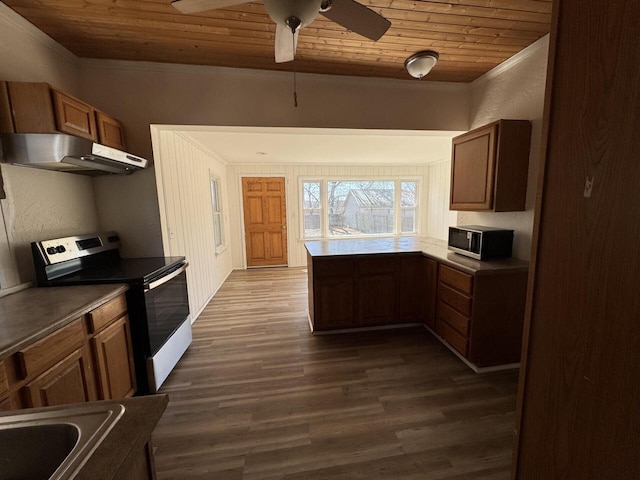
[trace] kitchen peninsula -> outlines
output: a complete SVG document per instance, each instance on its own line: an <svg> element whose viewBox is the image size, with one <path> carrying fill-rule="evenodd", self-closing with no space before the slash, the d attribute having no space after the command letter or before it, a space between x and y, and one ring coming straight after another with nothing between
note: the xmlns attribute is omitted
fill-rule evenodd
<svg viewBox="0 0 640 480"><path fill-rule="evenodd" d="M445 241L428 237L329 240L306 242L309 289L309 316L313 333L342 331L360 328L393 327L422 324L433 333L474 370L519 362L521 345L528 271L528 262L516 259L478 261L448 251Z"/></svg>

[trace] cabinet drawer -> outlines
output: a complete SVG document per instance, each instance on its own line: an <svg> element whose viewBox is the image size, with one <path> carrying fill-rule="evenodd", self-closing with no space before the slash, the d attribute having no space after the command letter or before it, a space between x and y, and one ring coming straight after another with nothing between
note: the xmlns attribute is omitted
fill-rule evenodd
<svg viewBox="0 0 640 480"><path fill-rule="evenodd" d="M355 261L351 258L321 258L323 259L318 259L313 262L314 275L331 276L350 276L354 274L355 266Z"/></svg>
<svg viewBox="0 0 640 480"><path fill-rule="evenodd" d="M57 362L62 358L82 346L85 340L83 327L80 318L68 325L30 346L18 352L18 359L24 376L29 377L38 374Z"/></svg>
<svg viewBox="0 0 640 480"><path fill-rule="evenodd" d="M3 361L0 361L0 398L1 398L9 391L7 377Z"/></svg>
<svg viewBox="0 0 640 480"><path fill-rule="evenodd" d="M378 255L380 256L359 259L358 264L358 270L359 274L370 274L391 273L395 272L398 266L398 255Z"/></svg>
<svg viewBox="0 0 640 480"><path fill-rule="evenodd" d="M438 300L447 304L456 310L464 316L470 317L471 313L471 297L464 295L442 283L440 283L438 287Z"/></svg>
<svg viewBox="0 0 640 480"><path fill-rule="evenodd" d="M438 319L436 325L436 332L450 345L461 354L466 357L468 344L467 339L462 336L444 321Z"/></svg>
<svg viewBox="0 0 640 480"><path fill-rule="evenodd" d="M126 295L120 295L94 310L87 315L89 324L89 329L91 333L95 333L114 320L122 316L127 310Z"/></svg>
<svg viewBox="0 0 640 480"><path fill-rule="evenodd" d="M461 272L455 269L445 266L441 264L439 270L439 279L441 283L444 283L464 293L471 295L473 287L473 276Z"/></svg>
<svg viewBox="0 0 640 480"><path fill-rule="evenodd" d="M446 304L440 301L437 307L437 316L439 321L442 320L457 331L466 338L468 338L469 328L469 319L458 312Z"/></svg>

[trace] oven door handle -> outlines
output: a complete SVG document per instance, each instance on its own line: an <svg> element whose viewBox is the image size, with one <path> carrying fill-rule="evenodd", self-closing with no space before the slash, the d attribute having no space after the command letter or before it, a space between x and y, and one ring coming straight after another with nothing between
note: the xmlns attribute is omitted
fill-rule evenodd
<svg viewBox="0 0 640 480"><path fill-rule="evenodd" d="M190 264L186 261L182 266L168 275L165 276L144 286L144 291L148 291L158 287L168 282L176 277L185 271Z"/></svg>

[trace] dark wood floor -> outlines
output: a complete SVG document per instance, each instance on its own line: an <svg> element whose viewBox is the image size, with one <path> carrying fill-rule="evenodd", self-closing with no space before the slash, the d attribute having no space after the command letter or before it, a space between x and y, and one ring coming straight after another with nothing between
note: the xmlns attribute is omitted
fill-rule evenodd
<svg viewBox="0 0 640 480"><path fill-rule="evenodd" d="M170 395L170 404L154 435L158 479L279 479L296 480L341 479L394 480L417 479L508 479L510 467L517 372L476 375L422 328L416 328L312 337L307 322L306 273L300 269L270 269L233 272L194 326L194 342L161 391Z"/></svg>

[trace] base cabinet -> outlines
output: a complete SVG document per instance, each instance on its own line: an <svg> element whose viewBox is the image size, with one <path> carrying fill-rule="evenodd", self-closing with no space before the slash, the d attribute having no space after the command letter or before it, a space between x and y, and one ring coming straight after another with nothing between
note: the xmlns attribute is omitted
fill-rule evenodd
<svg viewBox="0 0 640 480"><path fill-rule="evenodd" d="M89 355L86 348L82 347L48 370L27 385L24 390L27 407L44 407L86 402L97 400L90 365Z"/></svg>
<svg viewBox="0 0 640 480"><path fill-rule="evenodd" d="M129 469L121 478L121 480L156 480L154 457L153 454L153 448L150 440L136 455L133 463Z"/></svg>
<svg viewBox="0 0 640 480"><path fill-rule="evenodd" d="M101 399L119 399L131 396L136 392L136 382L130 331L128 317L124 316L94 336L92 340L92 346L96 361L96 374L99 394Z"/></svg>

